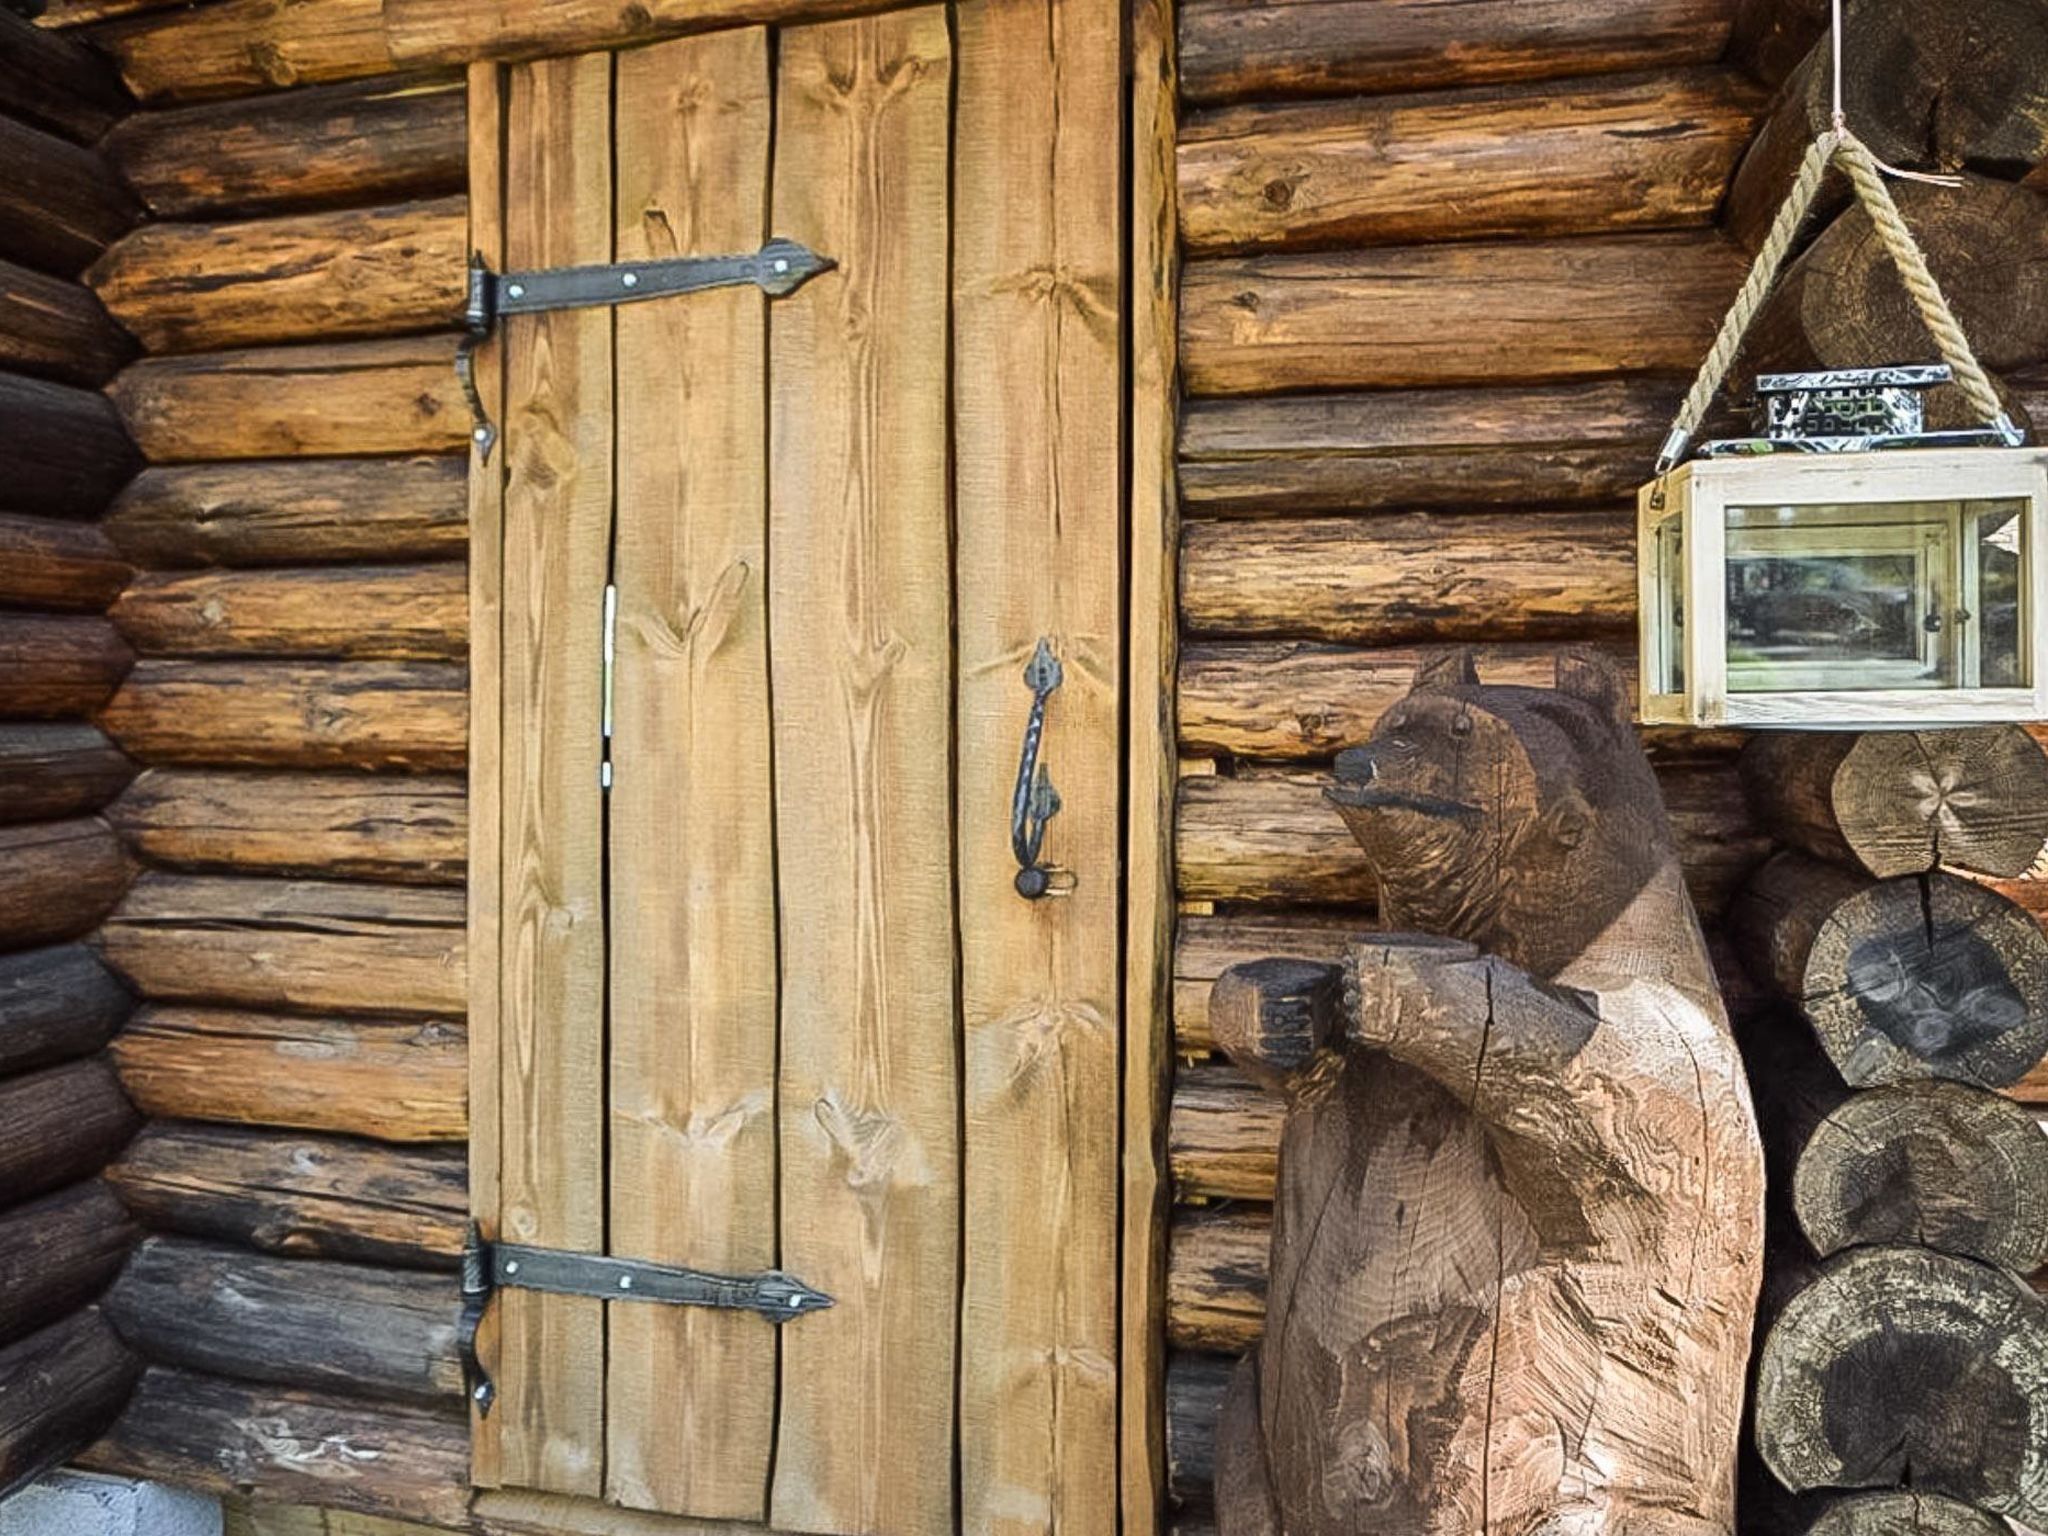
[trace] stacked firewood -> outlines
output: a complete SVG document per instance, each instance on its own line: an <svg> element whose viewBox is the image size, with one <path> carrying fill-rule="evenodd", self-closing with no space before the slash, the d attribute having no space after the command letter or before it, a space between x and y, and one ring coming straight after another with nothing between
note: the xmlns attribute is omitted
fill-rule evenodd
<svg viewBox="0 0 2048 1536"><path fill-rule="evenodd" d="M1741 773L1756 816L1785 846L1754 875L1731 909L1731 939L1766 995L1736 1001L1771 1172L1772 1235L1753 1380L1754 1461L1745 1491L1744 1528L1751 1531L1999 1530L1996 1514L2048 1525L2048 1305L2025 1279L2048 1261L2048 1140L2030 1104L2048 1084L2048 938L2028 904L2041 887L2029 878L2048 838L2048 758L2024 729L2005 727L1963 731L1760 735L1744 750Z"/></svg>

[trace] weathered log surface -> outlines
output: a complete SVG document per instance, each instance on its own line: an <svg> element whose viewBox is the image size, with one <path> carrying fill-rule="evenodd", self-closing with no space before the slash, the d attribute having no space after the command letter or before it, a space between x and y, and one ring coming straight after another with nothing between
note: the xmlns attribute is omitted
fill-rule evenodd
<svg viewBox="0 0 2048 1536"><path fill-rule="evenodd" d="M1799 1158L1793 1186L1793 1206L1805 1237L1822 1257L1857 1244L1911 1243L1997 1264L2024 1276L2048 1262L2048 1143L2035 1112L1990 1092L1957 1082L1931 1081L1890 1085L1850 1095L1818 1124Z"/></svg>
<svg viewBox="0 0 2048 1536"><path fill-rule="evenodd" d="M375 1014L392 1013L461 1017L465 1009L463 892L419 887L145 873L104 924L101 941L106 958L149 1000Z"/></svg>
<svg viewBox="0 0 2048 1536"><path fill-rule="evenodd" d="M98 52L76 38L63 37L11 12L0 11L0 112L87 145L97 141L134 106L114 70Z"/></svg>
<svg viewBox="0 0 2048 1536"><path fill-rule="evenodd" d="M459 196L391 206L291 215L244 222L146 224L115 244L91 268L87 279L114 318L154 353L189 352L309 340L331 340L443 329L459 322L464 303L468 252L466 199Z"/></svg>
<svg viewBox="0 0 2048 1536"><path fill-rule="evenodd" d="M382 0L322 0L315 5L281 4L276 0L226 0L197 10L182 7L138 15L95 29L93 40L111 55L132 94L146 103L250 95L310 83L396 73L398 68L386 48Z"/></svg>
<svg viewBox="0 0 2048 1536"><path fill-rule="evenodd" d="M76 518L96 518L140 464L115 405L98 392L0 371L0 484L6 485L5 506L12 512Z"/></svg>
<svg viewBox="0 0 2048 1536"><path fill-rule="evenodd" d="M1818 857L1844 862L1881 878L1923 872L1941 866L2006 879L2025 874L2048 846L2048 753L2020 726L1997 726L1960 730L1900 732L1762 732L1752 737L1739 763L1744 786L1760 821L1779 838Z"/></svg>
<svg viewBox="0 0 2048 1536"><path fill-rule="evenodd" d="M460 557L466 550L466 461L460 456L248 461L146 468L118 497L101 527L129 559L155 567L256 566Z"/></svg>
<svg viewBox="0 0 2048 1536"><path fill-rule="evenodd" d="M1340 0L1190 0L1178 8L1179 71L1184 101L1199 103L1259 97L1363 94L1526 79L1546 79L1713 62L1726 46L1734 6L1727 0L1645 0L1620 7L1595 0L1470 0L1449 6L1438 0L1400 0L1367 6Z"/></svg>
<svg viewBox="0 0 2048 1536"><path fill-rule="evenodd" d="M446 1276L362 1265L290 1259L182 1238L152 1237L135 1252L103 1305L106 1314L133 1349L152 1361L218 1376L388 1400L432 1404L461 1399L464 1388L455 1339L459 1300L454 1282Z"/></svg>
<svg viewBox="0 0 2048 1536"><path fill-rule="evenodd" d="M96 811L121 792L135 774L135 768L101 730L82 722L0 723L0 823L50 821Z"/></svg>
<svg viewBox="0 0 2048 1536"><path fill-rule="evenodd" d="M108 700L132 667L134 656L113 625L102 617L11 614L0 612L0 717L21 720L57 720L85 716Z"/></svg>
<svg viewBox="0 0 2048 1536"><path fill-rule="evenodd" d="M0 955L0 1078L90 1054L106 1043L134 1009L134 996L86 944L68 944Z"/></svg>
<svg viewBox="0 0 2048 1536"><path fill-rule="evenodd" d="M27 126L0 113L0 161L9 171L0 181L0 256L61 277L73 277L137 222L142 209L108 163L97 151Z"/></svg>
<svg viewBox="0 0 2048 1536"><path fill-rule="evenodd" d="M116 1196L104 1180L94 1177L41 1198L9 1207L0 1217L0 1346L65 1317L94 1299L118 1273L140 1234Z"/></svg>
<svg viewBox="0 0 2048 1536"><path fill-rule="evenodd" d="M10 1491L35 1474L62 1461L93 1439L119 1412L141 1368L97 1308L86 1308L0 1350L0 1491Z"/></svg>
<svg viewBox="0 0 2048 1536"><path fill-rule="evenodd" d="M1180 1351L1169 1355L1166 1374L1166 1456L1169 1491L1183 1509L1207 1511L1211 1502L1214 1467L1216 1425L1235 1359L1213 1354Z"/></svg>
<svg viewBox="0 0 2048 1536"><path fill-rule="evenodd" d="M1193 115L1182 122L1177 149L1180 230L1186 252L1407 244L1488 237L1541 236L1708 226L1763 99L1755 86L1730 70L1712 69L1672 74L1305 104L1240 106Z"/></svg>
<svg viewBox="0 0 2048 1536"><path fill-rule="evenodd" d="M1911 1532L1916 1536L2006 1536L2011 1527L1982 1511L1938 1495L1917 1491L1900 1490L1831 1497L1825 1508L1806 1529L1806 1536L1892 1536L1896 1533Z"/></svg>
<svg viewBox="0 0 2048 1536"><path fill-rule="evenodd" d="M10 1204L56 1190L98 1173L134 1132L140 1121L121 1089L111 1063L102 1055L30 1072L0 1083L0 1199Z"/></svg>
<svg viewBox="0 0 2048 1536"><path fill-rule="evenodd" d="M1281 956L1331 962L1342 960L1352 939L1373 928L1372 914L1362 911L1310 910L1290 912L1247 911L1226 916L1182 915L1176 924L1173 963L1173 1021L1176 1050L1190 1055L1215 1051L1216 1043L1208 1018L1213 983L1232 966L1263 958Z"/></svg>
<svg viewBox="0 0 2048 1536"><path fill-rule="evenodd" d="M887 8L888 0L569 0L384 0L384 15L393 57L410 64L455 64L481 58L531 58L648 42L666 36L758 22L814 22Z"/></svg>
<svg viewBox="0 0 2048 1536"><path fill-rule="evenodd" d="M453 1271L457 1267L467 1231L467 1175L464 1148L393 1147L341 1136L268 1132L229 1127L160 1122L143 1130L105 1174L128 1208L151 1227L243 1244L271 1253Z"/></svg>
<svg viewBox="0 0 2048 1536"><path fill-rule="evenodd" d="M1204 1212L1176 1214L1170 1235L1166 1327L1169 1344L1176 1348L1236 1353L1257 1342L1263 1331L1272 1228L1270 1210L1262 1206L1232 1206Z"/></svg>
<svg viewBox="0 0 2048 1536"><path fill-rule="evenodd" d="M250 213L431 196L462 190L466 175L465 83L460 77L409 77L318 86L250 99L130 115L101 146L156 217L168 219Z"/></svg>
<svg viewBox="0 0 2048 1536"><path fill-rule="evenodd" d="M102 612L134 573L101 531L91 524L0 514L0 604L45 609Z"/></svg>
<svg viewBox="0 0 2048 1536"><path fill-rule="evenodd" d="M1857 1087L1940 1076L1995 1089L2018 1081L2048 1053L2048 937L2024 908L1984 886L1942 873L1879 882L1789 851L1771 860L1749 881L1730 911L1732 937L1763 976L1805 1013L1844 1080Z"/></svg>
<svg viewBox="0 0 2048 1536"><path fill-rule="evenodd" d="M1762 1344L1756 1379L1756 1443L1771 1471L1794 1492L1819 1487L1896 1487L1907 1474L1915 1491L1947 1496L2037 1526L2048 1520L2048 1481L2041 1464L2048 1448L2031 1428L2048 1385L2048 1304L2017 1278L1989 1265L1917 1248L1883 1247L1852 1250L1833 1259L1779 1314Z"/></svg>
<svg viewBox="0 0 2048 1536"><path fill-rule="evenodd" d="M47 944L86 933L121 900L134 871L115 831L101 817L87 816L58 821L0 827L0 948L15 949Z"/></svg>
<svg viewBox="0 0 2048 1536"><path fill-rule="evenodd" d="M401 1142L462 1141L467 1131L466 1035L460 1020L385 1020L273 1015L234 1010L148 1005L138 1011L114 1043L113 1052L125 1090L150 1117L236 1123L360 1135Z"/></svg>
<svg viewBox="0 0 2048 1536"><path fill-rule="evenodd" d="M1177 1199L1193 1196L1270 1202L1274 1195L1278 1154L1285 1104L1279 1096L1262 1091L1232 1067L1204 1064L1180 1068L1173 1087L1168 1129L1168 1158Z"/></svg>
<svg viewBox="0 0 2048 1536"><path fill-rule="evenodd" d="M444 335L144 359L125 370L109 391L137 445L154 462L285 457L453 452L468 445L469 417L454 370L455 341Z"/></svg>
<svg viewBox="0 0 2048 1536"><path fill-rule="evenodd" d="M140 662L100 714L100 722L130 756L147 763L211 766L458 769L464 764L467 721L466 668L450 663L373 661L332 663L156 660Z"/></svg>
<svg viewBox="0 0 2048 1536"><path fill-rule="evenodd" d="M242 1384L157 1366L146 1371L124 1413L79 1460L88 1469L145 1477L217 1494L236 1493L273 1500L307 1502L464 1530L467 1526L469 1462L468 1426L460 1416L398 1404L372 1403L274 1387Z"/></svg>
<svg viewBox="0 0 2048 1536"><path fill-rule="evenodd" d="M329 567L290 571L224 571L145 573L129 584L109 614L138 654L145 656L243 656L360 659L464 659L467 654L467 576L460 563L354 568Z"/></svg>
<svg viewBox="0 0 2048 1536"><path fill-rule="evenodd" d="M1594 506L1628 500L1645 476L1643 443L1662 438L1680 394L1668 379L1637 379L1533 387L1458 388L1192 400L1183 409L1179 442L1179 481L1184 511L1191 515L1276 516L1384 510L1468 510L1489 507Z"/></svg>
<svg viewBox="0 0 2048 1536"><path fill-rule="evenodd" d="M113 321L95 294L83 284L7 261L0 261L0 369L86 386L97 386L110 379L136 351L134 342Z"/></svg>
<svg viewBox="0 0 2048 1536"><path fill-rule="evenodd" d="M107 813L136 850L158 865L172 868L368 879L423 884L460 885L465 871L466 799L463 779L449 775L365 776L361 774L148 769Z"/></svg>
<svg viewBox="0 0 2048 1536"><path fill-rule="evenodd" d="M1716 233L1630 234L1555 241L1480 242L1318 254L1298 253L1219 258L1190 262L1183 273L1180 346L1185 386L1192 395L1238 395L1300 390L1544 382L1635 371L1689 371L1707 349L1745 270L1739 251Z"/></svg>

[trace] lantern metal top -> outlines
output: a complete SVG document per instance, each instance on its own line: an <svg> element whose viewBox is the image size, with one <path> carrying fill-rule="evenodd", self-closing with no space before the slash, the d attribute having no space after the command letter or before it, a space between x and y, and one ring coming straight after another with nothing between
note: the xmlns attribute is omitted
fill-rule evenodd
<svg viewBox="0 0 2048 1536"><path fill-rule="evenodd" d="M2024 435L2008 423L1929 432L1925 426L1924 391L1953 381L1953 371L1946 363L1761 375L1756 381L1755 437L1711 441L1700 446L1700 456L1708 458L1748 457L1790 453L1859 453L1882 449L1940 447L2017 447Z"/></svg>

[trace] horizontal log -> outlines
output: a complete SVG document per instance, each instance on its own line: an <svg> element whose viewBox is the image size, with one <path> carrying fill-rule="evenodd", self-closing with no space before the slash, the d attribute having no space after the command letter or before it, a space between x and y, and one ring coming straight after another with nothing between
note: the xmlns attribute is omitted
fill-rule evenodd
<svg viewBox="0 0 2048 1536"><path fill-rule="evenodd" d="M1458 510L1611 504L1629 498L1645 478L1644 444L1661 438L1675 411L1681 390L1669 379L1655 378L1530 387L1464 388L1193 400L1183 409L1178 470L1184 512L1190 515L1262 516L1388 510Z"/></svg>
<svg viewBox="0 0 2048 1536"><path fill-rule="evenodd" d="M81 722L0 723L0 823L50 821L97 811L127 786L136 769L98 728Z"/></svg>
<svg viewBox="0 0 2048 1536"><path fill-rule="evenodd" d="M61 277L75 276L138 221L142 209L98 151L30 127L0 113L0 161L9 171L0 181L0 257Z"/></svg>
<svg viewBox="0 0 2048 1536"><path fill-rule="evenodd" d="M1194 114L1181 124L1176 151L1180 232L1187 253L1407 244L1491 237L1536 237L1708 226L1763 100L1760 90L1735 72L1717 68L1676 73L1302 104L1253 104Z"/></svg>
<svg viewBox="0 0 2048 1536"><path fill-rule="evenodd" d="M1203 637L1270 637L1381 645L1415 641L1587 640L1633 632L1637 601L1634 514L1618 510L1531 513L1419 514L1366 518L1191 520L1183 528L1180 562L1181 619L1191 635Z"/></svg>
<svg viewBox="0 0 2048 1536"><path fill-rule="evenodd" d="M812 22L887 8L888 0L385 0L383 9L391 52L401 62L416 65L452 65L479 58L530 58L648 42L661 37L751 23Z"/></svg>
<svg viewBox="0 0 2048 1536"><path fill-rule="evenodd" d="M462 1148L394 1147L355 1138L161 1122L144 1129L105 1174L130 1210L150 1227L252 1246L265 1252L449 1271L457 1269L467 1232L467 1169Z"/></svg>
<svg viewBox="0 0 2048 1536"><path fill-rule="evenodd" d="M0 1350L0 1490L12 1491L33 1476L68 1459L116 1419L140 1372L140 1362L130 1354L97 1308L86 1308Z"/></svg>
<svg viewBox="0 0 2048 1536"><path fill-rule="evenodd" d="M467 1051L465 1030L459 1020L383 1020L292 1016L151 1004L139 1009L115 1042L112 1052L128 1095L147 1116L334 1132L405 1142L462 1141L466 1134Z"/></svg>
<svg viewBox="0 0 2048 1536"><path fill-rule="evenodd" d="M0 1346L56 1321L92 1301L115 1278L140 1234L110 1186L97 1176L0 1213Z"/></svg>
<svg viewBox="0 0 2048 1536"><path fill-rule="evenodd" d="M111 247L92 267L86 278L112 315L153 353L199 351L307 340L330 340L442 329L459 322L464 305L468 249L466 199L458 196L382 207L296 214L243 222L146 224Z"/></svg>
<svg viewBox="0 0 2048 1536"><path fill-rule="evenodd" d="M1211 1505L1216 1425L1235 1361L1227 1356L1181 1351L1169 1354L1165 1378L1165 1445L1169 1491L1182 1512L1206 1515ZM1183 1519L1176 1521L1176 1536L1196 1536ZM1209 1536L1214 1536L1213 1528L1204 1528Z"/></svg>
<svg viewBox="0 0 2048 1536"><path fill-rule="evenodd" d="M466 668L451 663L361 662L325 663L147 661L139 663L100 715L101 723L132 757L147 763L216 766L458 769L464 764L467 715Z"/></svg>
<svg viewBox="0 0 2048 1536"><path fill-rule="evenodd" d="M1238 1353L1256 1343L1262 1334L1272 1232L1270 1209L1257 1206L1237 1206L1202 1212L1175 1213L1168 1244L1166 1323L1168 1344L1176 1348Z"/></svg>
<svg viewBox="0 0 2048 1536"><path fill-rule="evenodd" d="M455 340L447 335L143 359L123 372L109 391L138 447L153 462L284 457L452 452L468 446L469 416L454 370Z"/></svg>
<svg viewBox="0 0 2048 1536"><path fill-rule="evenodd" d="M379 1400L433 1404L462 1399L465 1387L455 1341L460 1298L450 1277L371 1266L283 1258L184 1238L151 1237L137 1250L104 1302L104 1311L132 1348L153 1362L239 1380L346 1393Z"/></svg>
<svg viewBox="0 0 2048 1536"><path fill-rule="evenodd" d="M114 404L101 393L0 371L0 484L6 488L0 499L13 512L75 518L96 518L139 465L139 458Z"/></svg>
<svg viewBox="0 0 2048 1536"><path fill-rule="evenodd" d="M0 1200L11 1206L98 1174L136 1131L141 1121L122 1091L110 1061L102 1054L0 1080Z"/></svg>
<svg viewBox="0 0 2048 1536"><path fill-rule="evenodd" d="M1352 939L1376 926L1371 913L1362 910L1342 911L1309 910L1293 912L1249 911L1224 915L1184 914L1176 924L1173 959L1173 1024L1176 1051L1189 1055L1213 1052L1217 1047L1208 1020L1210 996L1215 980L1234 965L1277 956L1336 962L1344 959Z"/></svg>
<svg viewBox="0 0 2048 1536"><path fill-rule="evenodd" d="M151 769L142 774L107 814L137 851L161 867L383 880L420 884L461 884L465 868L466 802L464 780L452 775L365 776L357 773L306 773Z"/></svg>
<svg viewBox="0 0 2048 1536"><path fill-rule="evenodd" d="M385 45L382 0L322 0L316 5L282 4L275 0L223 0L201 8L150 11L94 29L93 40L113 58L130 91L145 103L241 96L317 82L390 74L398 70Z"/></svg>
<svg viewBox="0 0 2048 1536"><path fill-rule="evenodd" d="M133 107L132 101L105 57L80 39L67 37L33 24L27 17L0 9L0 112L85 145L96 142Z"/></svg>
<svg viewBox="0 0 2048 1536"><path fill-rule="evenodd" d="M462 456L251 461L146 468L120 495L101 526L129 559L155 567L250 566L431 559L462 555L467 549L467 462Z"/></svg>
<svg viewBox="0 0 2048 1536"><path fill-rule="evenodd" d="M1274 1198L1278 1155L1285 1105L1279 1095L1260 1090L1233 1068L1215 1063L1180 1067L1174 1078L1168 1121L1168 1158L1176 1200L1194 1197L1270 1201Z"/></svg>
<svg viewBox="0 0 2048 1536"><path fill-rule="evenodd" d="M136 350L134 342L113 321L95 294L81 283L0 260L0 369L86 386L99 386L115 375Z"/></svg>
<svg viewBox="0 0 2048 1536"><path fill-rule="evenodd" d="M465 84L460 77L377 79L286 91L270 96L131 114L101 146L156 217L171 219L408 199L462 191L466 180Z"/></svg>
<svg viewBox="0 0 2048 1536"><path fill-rule="evenodd" d="M1191 395L1246 395L1301 390L1544 382L1635 371L1687 371L1705 353L1745 271L1737 248L1715 233L1673 233L1542 241L1485 242L1330 253L1225 257L1189 262L1183 272L1179 351L1185 385Z"/></svg>
<svg viewBox="0 0 2048 1536"><path fill-rule="evenodd" d="M0 604L47 609L73 609L101 613L134 573L101 530L90 524L0 514Z"/></svg>
<svg viewBox="0 0 2048 1536"><path fill-rule="evenodd" d="M121 905L106 920L100 941L107 960L147 999L253 1007L378 1014L463 1015L465 939L462 891L418 887L146 873Z"/></svg>
<svg viewBox="0 0 2048 1536"><path fill-rule="evenodd" d="M1830 0L1738 0L1726 60L1767 86L1776 87L1790 75L1829 26Z"/></svg>
<svg viewBox="0 0 2048 1536"><path fill-rule="evenodd" d="M133 655L112 624L99 616L56 616L0 613L0 719L61 719L87 715L110 698L132 667Z"/></svg>
<svg viewBox="0 0 2048 1536"><path fill-rule="evenodd" d="M129 859L112 827L96 815L56 821L0 827L0 948L20 949L70 938L89 932L122 897L134 873Z"/></svg>
<svg viewBox="0 0 2048 1536"><path fill-rule="evenodd" d="M1634 0L1623 6L1595 0L1467 0L1451 6L1436 0L1390 0L1366 5L1350 0L1188 0L1178 8L1179 73L1183 99L1197 103L1264 97L1377 93L1512 80L1545 79L1713 62L1728 42L1732 5L1726 0Z"/></svg>
<svg viewBox="0 0 2048 1536"><path fill-rule="evenodd" d="M310 1505L291 1505L229 1497L222 1499L222 1536L436 1536L432 1527ZM484 1523L473 1504L471 1529L492 1536L500 1535ZM1986 1536L1986 1533L1942 1530L1938 1536ZM1836 1536L1864 1536L1861 1531Z"/></svg>
<svg viewBox="0 0 2048 1536"><path fill-rule="evenodd" d="M109 615L139 655L368 658L461 660L467 657L468 606L467 579L463 565L453 562L416 566L326 567L284 571L147 572L128 585Z"/></svg>
<svg viewBox="0 0 2048 1536"><path fill-rule="evenodd" d="M82 944L69 944L0 955L0 1079L93 1053L107 1042L135 1008L135 997L92 949Z"/></svg>
<svg viewBox="0 0 2048 1536"><path fill-rule="evenodd" d="M89 23L147 11L187 6L190 0L43 0L43 7L37 19L42 27L65 29Z"/></svg>
<svg viewBox="0 0 2048 1536"><path fill-rule="evenodd" d="M78 1460L88 1469L146 1478L214 1494L232 1493L285 1502L305 1502L459 1529L466 1529L470 1456L468 1425L460 1416L400 1404L372 1403L153 1367L144 1374L126 1411Z"/></svg>

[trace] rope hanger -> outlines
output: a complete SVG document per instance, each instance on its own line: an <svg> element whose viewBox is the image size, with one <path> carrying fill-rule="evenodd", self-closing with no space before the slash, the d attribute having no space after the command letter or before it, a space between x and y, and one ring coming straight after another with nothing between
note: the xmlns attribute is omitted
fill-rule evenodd
<svg viewBox="0 0 2048 1536"><path fill-rule="evenodd" d="M2009 441L2018 434L1987 374L1979 363L1884 181L1886 175L1948 186L1962 186L1961 177L1906 171L1885 164L1848 128L1843 103L1843 0L1832 0L1833 121L1807 149L1794 181L1661 447L1654 474L1661 479L1682 461L1777 276L1831 166L1842 167L1942 356L1972 406Z"/></svg>

